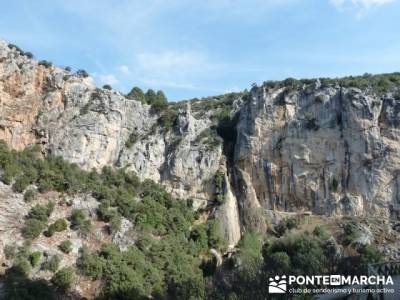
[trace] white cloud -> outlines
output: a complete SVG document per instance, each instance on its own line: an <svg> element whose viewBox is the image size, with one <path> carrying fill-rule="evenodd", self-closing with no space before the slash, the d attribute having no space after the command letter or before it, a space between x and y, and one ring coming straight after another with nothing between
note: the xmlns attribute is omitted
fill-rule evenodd
<svg viewBox="0 0 400 300"><path fill-rule="evenodd" d="M98 77L98 78L101 84L107 84L114 85L119 83L119 81L114 74L100 74L95 76Z"/></svg>
<svg viewBox="0 0 400 300"><path fill-rule="evenodd" d="M120 73L124 75L128 76L132 73L131 72L128 66L124 65L122 65L117 68Z"/></svg>
<svg viewBox="0 0 400 300"><path fill-rule="evenodd" d="M136 78L146 85L157 87L169 87L187 89L194 89L198 88L191 82L195 79L198 79L207 75L221 67L215 63L211 63L207 56L203 52L188 50L165 50L158 52L153 52L139 53L136 57L134 65L132 69L135 78Z"/></svg>
<svg viewBox="0 0 400 300"><path fill-rule="evenodd" d="M357 18L360 18L364 16L369 10L388 4L389 4L394 2L398 0L330 0L330 3L335 6L335 8L339 10L340 11L355 11L356 13Z"/></svg>
<svg viewBox="0 0 400 300"><path fill-rule="evenodd" d="M224 90L223 89L223 93L236 93L242 91L242 89L238 87L234 86L236 87L232 87L228 89Z"/></svg>

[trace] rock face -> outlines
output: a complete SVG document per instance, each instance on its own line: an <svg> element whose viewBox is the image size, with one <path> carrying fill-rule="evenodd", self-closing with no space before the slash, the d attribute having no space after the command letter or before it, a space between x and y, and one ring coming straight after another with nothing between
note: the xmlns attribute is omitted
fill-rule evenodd
<svg viewBox="0 0 400 300"><path fill-rule="evenodd" d="M211 122L208 118L196 119L191 115L190 106L179 111L179 121L172 133L157 126L158 115L151 112L150 106L133 100L128 100L118 92L96 88L90 77L86 78L55 67L46 67L20 54L17 49L8 47L5 42L0 42L0 139L5 140L12 148L20 150L31 144L41 144L45 153L59 155L85 169L100 169L106 165L125 167L137 173L142 179L147 178L166 183L172 192L179 196L192 197L200 204L207 201L213 194L211 180L218 167L222 152L222 145L211 148L203 144L199 135L210 126ZM125 146L130 136L137 136L136 141L129 147Z"/></svg>
<svg viewBox="0 0 400 300"><path fill-rule="evenodd" d="M265 86L253 88L251 95L241 110L240 119L237 126L238 136L235 152L235 163L240 179L242 194L240 202L248 202L254 212L261 207L267 209L287 211L311 211L316 214L339 215L354 215L358 216L374 213L386 218L391 217L398 217L399 200L398 185L398 171L400 166L399 145L399 103L390 94L379 97L374 93L353 88L331 87L322 87L318 81L311 87L292 90L286 88L269 89ZM252 226L251 219L246 222Z"/></svg>
<svg viewBox="0 0 400 300"><path fill-rule="evenodd" d="M324 86L317 80L299 87L281 87L255 86L245 98L234 102L230 128L231 141L222 143L215 133L218 122L212 116L219 108L213 107L194 112L189 102L175 109L177 117L171 129L160 125L160 113L154 112L150 106L127 98L115 91L96 88L91 78L37 62L22 55L20 51L0 41L0 139L5 140L12 148L20 150L32 144L40 144L44 154L59 155L85 169L100 169L105 166L123 167L134 172L142 179L149 178L164 184L176 196L193 199L195 208L213 207L214 215L220 219L230 245L236 245L243 230L265 231L267 227L266 210L285 211L310 211L316 214L361 216L372 213L388 218L398 218L400 201L400 154L399 149L400 103L390 92L378 97L372 90L349 88L338 85ZM214 177L219 170L225 174L225 203L216 206Z"/></svg>

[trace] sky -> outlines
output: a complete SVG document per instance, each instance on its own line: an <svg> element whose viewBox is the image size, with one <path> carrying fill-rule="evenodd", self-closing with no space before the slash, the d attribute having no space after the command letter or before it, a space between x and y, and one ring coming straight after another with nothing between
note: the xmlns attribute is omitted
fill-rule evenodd
<svg viewBox="0 0 400 300"><path fill-rule="evenodd" d="M400 0L167 0L34 0L2 1L0 13L0 37L34 54L36 58L49 60L59 66L70 66L73 70L86 69L99 85L109 84L126 94L133 86L138 86L145 90L150 88L163 90L171 101L202 97L243 90L250 87L252 83L261 83L267 80L280 80L289 77L301 78L330 77L400 71Z"/></svg>

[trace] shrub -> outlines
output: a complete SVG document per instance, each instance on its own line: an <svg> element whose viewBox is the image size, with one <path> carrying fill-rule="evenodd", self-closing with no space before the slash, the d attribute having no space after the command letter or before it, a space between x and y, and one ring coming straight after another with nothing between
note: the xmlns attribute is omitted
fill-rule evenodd
<svg viewBox="0 0 400 300"><path fill-rule="evenodd" d="M382 262L384 258L384 254L380 251L376 245L371 244L366 246L360 250L360 261L362 265L364 265L376 263L380 263Z"/></svg>
<svg viewBox="0 0 400 300"><path fill-rule="evenodd" d="M42 253L38 251L31 253L29 257L30 263L32 267L34 267L38 266L41 258Z"/></svg>
<svg viewBox="0 0 400 300"><path fill-rule="evenodd" d="M219 204L223 204L224 203L226 199L225 192L226 184L225 179L225 175L223 172L219 171L215 174L214 178L215 192L216 200Z"/></svg>
<svg viewBox="0 0 400 300"><path fill-rule="evenodd" d="M103 84L103 89L109 90L113 90L112 89L111 85L107 84L105 84L104 86Z"/></svg>
<svg viewBox="0 0 400 300"><path fill-rule="evenodd" d="M89 76L88 72L82 69L79 69L76 73L77 76L80 77L85 78L89 77Z"/></svg>
<svg viewBox="0 0 400 300"><path fill-rule="evenodd" d="M43 66L46 68L48 68L52 67L52 63L46 60L42 60L38 62L38 65Z"/></svg>
<svg viewBox="0 0 400 300"><path fill-rule="evenodd" d="M24 194L24 201L26 202L30 202L35 199L35 198L37 194L36 190L34 189L27 189Z"/></svg>
<svg viewBox="0 0 400 300"><path fill-rule="evenodd" d="M18 193L22 193L30 183L31 183L29 178L26 176L19 176L16 180L12 187L14 192Z"/></svg>
<svg viewBox="0 0 400 300"><path fill-rule="evenodd" d="M16 246L12 244L7 244L6 246L5 244L3 251L6 258L7 259L13 259L15 257L16 253Z"/></svg>
<svg viewBox="0 0 400 300"><path fill-rule="evenodd" d="M126 140L125 146L128 148L131 148L137 141L139 137L137 133L133 132L129 135L127 142Z"/></svg>
<svg viewBox="0 0 400 300"><path fill-rule="evenodd" d="M43 270L47 270L53 272L53 273L57 271L59 267L61 260L61 259L58 255L54 255L42 264L42 268Z"/></svg>
<svg viewBox="0 0 400 300"><path fill-rule="evenodd" d="M298 222L296 219L292 218L288 218L281 220L274 228L276 233L278 237L283 236L286 232L298 227Z"/></svg>
<svg viewBox="0 0 400 300"><path fill-rule="evenodd" d="M31 264L29 260L25 257L24 256L20 256L15 259L13 265L13 269L17 270L19 273L24 274L29 274L29 273L31 270Z"/></svg>
<svg viewBox="0 0 400 300"><path fill-rule="evenodd" d="M278 274L289 265L289 269L292 274L310 275L315 274L324 274L325 269L327 264L327 260L319 241L304 234L295 236L291 235L275 240L264 245L263 252L263 256L266 263L265 266L267 271L271 274Z"/></svg>
<svg viewBox="0 0 400 300"><path fill-rule="evenodd" d="M156 95L156 101L152 103L148 102L151 104L152 104L152 108L157 112L159 112L167 108L168 107L168 103L167 99L165 95L162 91L158 91Z"/></svg>
<svg viewBox="0 0 400 300"><path fill-rule="evenodd" d="M34 58L34 55L30 52L25 52L24 54L27 58L32 59Z"/></svg>
<svg viewBox="0 0 400 300"><path fill-rule="evenodd" d="M329 239L330 236L326 230L322 227L318 225L314 228L313 233L314 235L319 238L323 240L325 240Z"/></svg>
<svg viewBox="0 0 400 300"><path fill-rule="evenodd" d="M361 232L359 227L355 223L351 222L347 222L343 224L343 233L342 237L343 243L344 245L348 245L350 244L360 236Z"/></svg>
<svg viewBox="0 0 400 300"><path fill-rule="evenodd" d="M204 250L208 249L208 241L207 228L205 224L200 224L202 225L198 225L193 228L190 234L190 240L191 240L195 243L198 250L201 251L206 251Z"/></svg>
<svg viewBox="0 0 400 300"><path fill-rule="evenodd" d="M72 250L72 245L71 241L67 240L66 240L62 242L61 242L58 248L64 253L69 254Z"/></svg>
<svg viewBox="0 0 400 300"><path fill-rule="evenodd" d="M46 236L50 237L54 235L54 233L59 232L61 232L67 229L67 223L65 219L59 219L56 221L48 227L48 229L46 233Z"/></svg>
<svg viewBox="0 0 400 300"><path fill-rule="evenodd" d="M28 214L28 219L35 219L43 222L47 222L48 218L51 214L54 208L54 203L50 202L49 201L47 205L41 205L39 204L35 206L32 208L31 209Z"/></svg>
<svg viewBox="0 0 400 300"><path fill-rule="evenodd" d="M70 219L71 225L71 229L76 230L78 230L85 234L89 232L90 230L90 220L86 218L86 216L82 209L74 209L71 214Z"/></svg>
<svg viewBox="0 0 400 300"><path fill-rule="evenodd" d="M145 95L142 90L138 87L133 87L131 91L126 95L126 98L133 100L134 100L138 101L142 103L146 103L146 99Z"/></svg>
<svg viewBox="0 0 400 300"><path fill-rule="evenodd" d="M68 290L72 285L74 281L75 276L74 275L74 271L72 267L65 267L60 270L55 274L51 280L54 285L58 288L64 291Z"/></svg>
<svg viewBox="0 0 400 300"><path fill-rule="evenodd" d="M109 227L110 233L117 232L121 229L122 221L122 220L121 216L116 213L114 214L113 214L109 222Z"/></svg>
<svg viewBox="0 0 400 300"><path fill-rule="evenodd" d="M78 260L77 261L77 265L80 270L87 276L88 276L93 279L98 279L102 278L103 274L103 270L105 266L105 260L104 260L96 255L90 253L88 249L86 247L82 247L80 250L80 256Z"/></svg>
<svg viewBox="0 0 400 300"><path fill-rule="evenodd" d="M171 109L167 109L165 110L164 110L160 117L158 119L158 124L162 127L167 131L169 131L176 125L177 121L178 115L176 111Z"/></svg>
<svg viewBox="0 0 400 300"><path fill-rule="evenodd" d="M157 101L157 96L156 92L152 89L148 89L145 95L146 103L151 105Z"/></svg>
<svg viewBox="0 0 400 300"><path fill-rule="evenodd" d="M286 252L282 251L278 251L271 254L270 254L266 260L266 265L268 269L273 270L275 270L272 272L276 272L277 275L290 273L291 269L291 261L289 256Z"/></svg>
<svg viewBox="0 0 400 300"><path fill-rule="evenodd" d="M36 238L42 233L46 226L46 223L42 221L35 219L29 219L25 222L25 226L22 231L22 235L26 238L32 239Z"/></svg>
<svg viewBox="0 0 400 300"><path fill-rule="evenodd" d="M16 45L10 43L9 45L8 43L8 48L10 49L14 49L19 53L22 55L24 54L24 52L21 48Z"/></svg>
<svg viewBox="0 0 400 300"><path fill-rule="evenodd" d="M262 251L263 242L259 234L250 232L246 232L243 236L238 245L239 246L240 268L242 280L254 280L259 274L259 268L263 262Z"/></svg>

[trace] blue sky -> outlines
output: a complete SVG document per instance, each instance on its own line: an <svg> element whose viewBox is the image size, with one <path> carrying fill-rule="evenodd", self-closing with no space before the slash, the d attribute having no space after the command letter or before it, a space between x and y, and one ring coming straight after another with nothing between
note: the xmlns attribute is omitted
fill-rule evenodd
<svg viewBox="0 0 400 300"><path fill-rule="evenodd" d="M106 83L125 93L133 86L165 90L169 99L176 100L220 94L225 92L242 90L254 83L273 79L338 76L356 74L400 71L400 0L171 0L167 1L153 0L107 0L34 0L13 0L2 3L0 14L0 37L34 53L37 59L48 59L61 66L69 66L74 69L83 68L90 72L100 86Z"/></svg>

